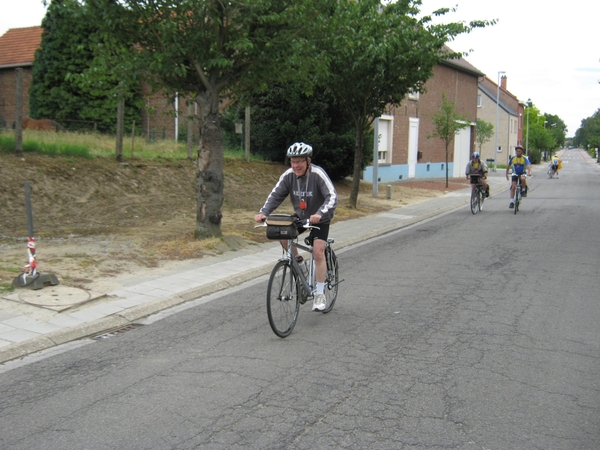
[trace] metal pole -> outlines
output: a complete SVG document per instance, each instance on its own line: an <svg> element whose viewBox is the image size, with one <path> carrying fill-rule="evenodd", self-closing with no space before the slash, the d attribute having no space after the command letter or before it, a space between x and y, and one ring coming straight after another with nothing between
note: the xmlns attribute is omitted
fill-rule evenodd
<svg viewBox="0 0 600 450"><path fill-rule="evenodd" d="M24 184L26 213L28 228L28 237L33 238L34 236L31 201L30 188L30 184L27 180Z"/></svg>
<svg viewBox="0 0 600 450"><path fill-rule="evenodd" d="M500 81L500 75L507 73L504 71L498 71L498 77L496 103L496 118L495 135L495 139L494 162L494 171L496 171L497 167L498 140L499 113L499 103Z"/></svg>
<svg viewBox="0 0 600 450"><path fill-rule="evenodd" d="M379 133L378 129L379 127L379 118L376 118L374 122L374 143L373 166L373 195L375 198L378 194L378 155Z"/></svg>
<svg viewBox="0 0 600 450"><path fill-rule="evenodd" d="M246 105L245 110L245 132L244 136L245 142L245 161L248 162L250 161L250 139L251 117L251 107Z"/></svg>
<svg viewBox="0 0 600 450"><path fill-rule="evenodd" d="M529 99L528 98L527 105L527 123L526 142L526 149L525 153L528 158L528 143L529 125L530 104L531 100Z"/></svg>

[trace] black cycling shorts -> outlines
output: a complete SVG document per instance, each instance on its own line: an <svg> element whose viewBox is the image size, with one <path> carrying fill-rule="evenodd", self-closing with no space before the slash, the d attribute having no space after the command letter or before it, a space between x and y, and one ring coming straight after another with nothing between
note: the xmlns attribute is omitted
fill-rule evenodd
<svg viewBox="0 0 600 450"><path fill-rule="evenodd" d="M314 228L310 229L311 232L309 236L313 239L321 239L326 241L329 233L330 223L319 223L313 225L319 227L319 229ZM303 228L298 229L299 234L302 234L307 229Z"/></svg>

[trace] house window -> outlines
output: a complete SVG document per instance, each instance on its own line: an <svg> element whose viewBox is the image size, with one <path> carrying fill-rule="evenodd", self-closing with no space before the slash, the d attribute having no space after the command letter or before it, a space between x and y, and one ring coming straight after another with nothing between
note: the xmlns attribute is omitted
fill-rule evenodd
<svg viewBox="0 0 600 450"><path fill-rule="evenodd" d="M379 117L378 134L378 164L391 164L392 143L393 121L393 116L385 115Z"/></svg>
<svg viewBox="0 0 600 450"><path fill-rule="evenodd" d="M419 99L419 93L418 91L414 91L411 89L408 93L408 98L409 100L418 101Z"/></svg>
<svg viewBox="0 0 600 450"><path fill-rule="evenodd" d="M477 99L477 107L482 107L482 98L481 94L478 94Z"/></svg>

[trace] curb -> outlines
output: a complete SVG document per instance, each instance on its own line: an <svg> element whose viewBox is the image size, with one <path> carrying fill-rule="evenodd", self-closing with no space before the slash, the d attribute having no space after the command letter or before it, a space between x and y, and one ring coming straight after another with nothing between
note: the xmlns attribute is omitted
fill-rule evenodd
<svg viewBox="0 0 600 450"><path fill-rule="evenodd" d="M109 330L128 326L142 319L167 309L181 305L192 300L230 288L237 286L270 273L273 267L273 262L271 261L262 266L248 270L226 280L221 280L199 287L193 288L171 296L162 298L118 312L112 315L70 328L53 332L10 345L0 349L0 364L76 340L85 339ZM341 241L336 241L336 251L410 226L415 224L457 209L469 203L467 197L462 201L458 201L446 207L439 208L434 211L396 223Z"/></svg>

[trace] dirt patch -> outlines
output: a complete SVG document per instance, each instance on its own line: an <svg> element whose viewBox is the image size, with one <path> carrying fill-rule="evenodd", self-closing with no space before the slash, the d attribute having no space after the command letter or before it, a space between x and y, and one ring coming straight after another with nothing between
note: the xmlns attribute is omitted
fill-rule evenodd
<svg viewBox="0 0 600 450"><path fill-rule="evenodd" d="M253 218L285 167L278 164L231 159L225 161L225 193L222 230L224 237L202 240L194 240L196 209L196 168L193 163L184 161L175 162L130 160L123 164L107 158L85 159L27 155L23 158L0 154L0 291L7 288L27 262L26 244L28 233L24 188L25 181L30 183L34 232L37 244L37 256L40 272L56 274L64 285L91 289L99 280L112 278L126 274L139 274L174 261L190 260L229 251L228 238L233 237L248 242L265 242L264 233L254 230ZM392 185L392 199L386 199L385 185L380 186L378 197L372 197L372 185L362 182L357 209L347 208L347 202L351 189L351 180L344 180L336 184L340 200L335 220L346 220L397 208L422 201L467 186L467 180L451 179L447 188L445 181L408 181ZM288 212L292 209L287 202L279 210Z"/></svg>

